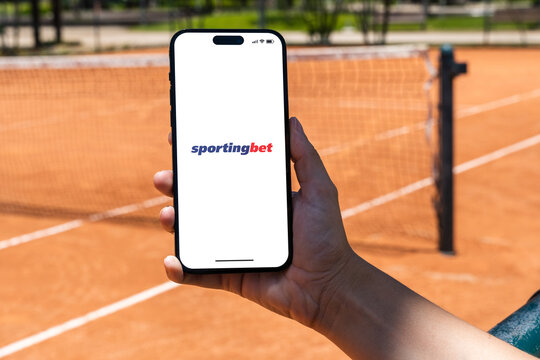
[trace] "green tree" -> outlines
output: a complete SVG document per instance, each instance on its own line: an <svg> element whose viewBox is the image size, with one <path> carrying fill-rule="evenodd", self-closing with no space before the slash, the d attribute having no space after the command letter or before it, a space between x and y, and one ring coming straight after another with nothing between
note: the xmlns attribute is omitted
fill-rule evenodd
<svg viewBox="0 0 540 360"><path fill-rule="evenodd" d="M364 44L384 44L386 41L386 36L388 29L390 14L391 0L382 0L382 4L379 0L360 0L362 1L350 4L351 12L355 14L355 16L357 27L363 34Z"/></svg>
<svg viewBox="0 0 540 360"><path fill-rule="evenodd" d="M313 41L323 44L330 44L329 38L331 33L336 29L338 17L343 10L345 5L344 0L303 0L303 18L307 26L310 35Z"/></svg>

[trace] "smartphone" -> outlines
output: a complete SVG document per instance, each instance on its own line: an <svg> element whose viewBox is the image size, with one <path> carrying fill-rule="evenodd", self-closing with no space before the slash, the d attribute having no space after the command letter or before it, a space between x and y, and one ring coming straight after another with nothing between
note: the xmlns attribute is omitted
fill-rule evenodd
<svg viewBox="0 0 540 360"><path fill-rule="evenodd" d="M191 29L177 32L172 38L170 49L171 116L173 158L176 254L186 272L197 273L276 271L286 268L292 260L292 218L287 83L285 40L279 33L269 30L227 30Z"/></svg>

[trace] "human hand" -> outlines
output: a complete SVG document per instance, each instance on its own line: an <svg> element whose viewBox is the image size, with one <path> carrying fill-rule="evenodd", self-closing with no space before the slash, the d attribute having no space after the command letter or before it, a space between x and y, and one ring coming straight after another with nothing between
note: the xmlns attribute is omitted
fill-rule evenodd
<svg viewBox="0 0 540 360"><path fill-rule="evenodd" d="M358 257L348 244L342 222L336 190L325 169L319 156L307 138L297 118L291 118L290 127L291 155L301 189L298 193L293 193L293 263L285 270L278 272L197 275L184 273L178 258L169 255L164 262L168 278L174 282L227 290L238 294L282 315L294 319L326 336L351 357L357 359L514 359L533 358L519 350L470 325L441 309ZM172 196L173 175L171 171L160 171L153 178L157 189L167 195ZM174 232L174 208L168 206L161 211L160 220L163 227L170 232Z"/></svg>
<svg viewBox="0 0 540 360"><path fill-rule="evenodd" d="M293 117L290 121L290 139L291 155L301 189L292 195L293 211L293 255L292 264L285 270L277 272L221 274L193 274L183 273L181 264L175 256L169 256L163 261L168 278L174 282L230 291L253 301L279 314L292 318L307 326L314 327L324 314L325 306L330 300L337 285L334 280L341 271L355 255L347 241L341 217L338 201L337 191L326 171L319 155L307 138L299 121ZM157 189L168 196L172 196L173 172L166 169L155 174L154 183ZM173 207L164 207L160 214L160 222L167 231L174 233L175 212Z"/></svg>

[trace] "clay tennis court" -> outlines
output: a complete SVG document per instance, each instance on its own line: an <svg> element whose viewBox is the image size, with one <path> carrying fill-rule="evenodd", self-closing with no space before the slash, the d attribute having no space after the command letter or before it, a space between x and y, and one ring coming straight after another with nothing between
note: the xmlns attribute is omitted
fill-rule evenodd
<svg viewBox="0 0 540 360"><path fill-rule="evenodd" d="M88 82L88 94L107 91L114 95L98 99L76 95L70 83L53 70L33 72L0 81L0 110L19 114L16 121L2 122L0 155L3 211L0 215L0 240L20 239L0 249L0 351L19 341L20 350L9 356L14 359L70 359L93 358L138 359L174 357L190 359L229 358L346 358L341 351L320 334L231 294L189 286L167 286L161 260L173 251L173 237L150 220L159 213L160 205L101 221L76 221L98 211L109 210L111 197L121 206L160 197L151 184L152 172L170 167L170 150L166 140L169 129L167 68L131 70L115 72L116 88L105 81L113 75L109 70L84 72L95 81ZM385 204L348 216L344 221L350 243L361 256L433 302L486 331L523 304L540 287L540 241L540 120L540 49L456 49L457 59L469 63L469 74L456 79L455 165L463 165L456 175L456 257L447 257L436 252L435 220L430 202L435 189L429 186ZM403 92L409 82L424 82L423 62L414 63L408 72L397 59L385 62L387 86L371 86L362 80L382 69L374 63L354 70L358 78L347 78L346 86L333 90L330 84L348 71L335 63L325 73L314 71L315 63L290 63L291 115L297 115L322 156L339 189L342 211L431 175L430 151L433 139L425 140L425 130L406 114L417 112L420 118L427 112L420 87L411 94ZM42 94L58 93L54 103L39 98L18 102L9 97L35 79L47 85ZM356 126L357 109L371 106L346 99L359 91L370 93L374 107L360 131ZM382 148L371 138L403 125L414 129L402 136L385 139L393 145ZM124 132L129 141L111 141L115 150L99 148L97 138ZM70 165L82 170L85 181L59 175ZM141 76L140 87L125 87L119 79ZM151 93L143 82L150 77L162 79ZM72 224L33 236L23 236L62 224ZM344 99L339 109L333 109L332 95ZM42 162L34 161L44 152L55 155ZM383 181L370 185L368 179L383 174ZM82 121L69 121L76 115L93 114ZM418 148L407 156L401 155L409 145ZM311 89L321 89L307 97L305 85L309 83ZM116 113L119 100L124 102L122 116ZM31 122L42 111L41 124ZM404 122L392 122L402 112ZM432 62L436 64L436 51L430 51ZM352 132L364 134L362 142ZM118 115L120 122L107 121Z"/></svg>

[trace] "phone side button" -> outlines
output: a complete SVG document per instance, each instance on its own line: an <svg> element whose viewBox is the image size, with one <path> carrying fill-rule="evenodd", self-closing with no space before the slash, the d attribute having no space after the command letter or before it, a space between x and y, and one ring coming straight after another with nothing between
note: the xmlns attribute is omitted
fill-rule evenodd
<svg viewBox="0 0 540 360"><path fill-rule="evenodd" d="M171 108L170 113L170 124L172 128L173 126L173 111Z"/></svg>

